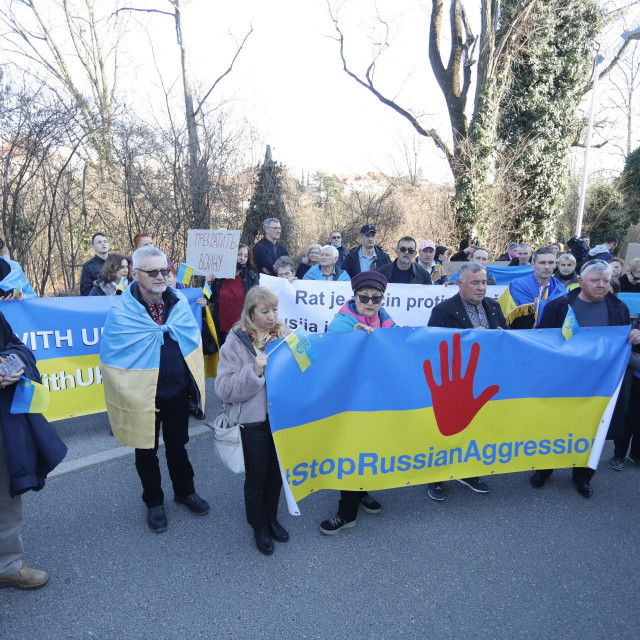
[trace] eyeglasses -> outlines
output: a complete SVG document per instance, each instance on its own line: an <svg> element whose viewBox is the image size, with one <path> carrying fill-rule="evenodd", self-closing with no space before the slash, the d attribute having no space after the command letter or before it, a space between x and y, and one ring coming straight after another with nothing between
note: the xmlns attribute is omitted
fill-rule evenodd
<svg viewBox="0 0 640 640"><path fill-rule="evenodd" d="M168 276L170 272L170 268L167 268L163 269L157 269L151 270L137 269L137 271L139 271L143 272L147 274L152 278L153 278L157 277L159 273L164 277Z"/></svg>
<svg viewBox="0 0 640 640"><path fill-rule="evenodd" d="M628 276L630 276L634 281L639 280L640 280L640 275L636 276L638 275L633 274L633 272L629 271Z"/></svg>
<svg viewBox="0 0 640 640"><path fill-rule="evenodd" d="M273 230L280 230L283 228L279 226L278 227L268 226L270 227L266 227Z"/></svg>
<svg viewBox="0 0 640 640"><path fill-rule="evenodd" d="M341 236L339 235L335 236L331 236L331 239L341 239Z"/></svg>
<svg viewBox="0 0 640 640"><path fill-rule="evenodd" d="M407 253L410 255L412 255L416 253L416 249L414 248L407 247L401 246L403 247L398 247L398 250L402 253Z"/></svg>
<svg viewBox="0 0 640 640"><path fill-rule="evenodd" d="M366 304L370 302L374 304L379 304L382 302L383 296L381 295L367 296L362 294L358 294L358 297L361 303Z"/></svg>

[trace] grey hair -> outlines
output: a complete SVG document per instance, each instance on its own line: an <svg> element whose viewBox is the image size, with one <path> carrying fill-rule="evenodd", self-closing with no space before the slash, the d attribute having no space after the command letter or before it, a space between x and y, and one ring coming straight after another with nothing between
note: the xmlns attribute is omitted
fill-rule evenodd
<svg viewBox="0 0 640 640"><path fill-rule="evenodd" d="M133 269L139 269L140 263L148 258L161 257L167 260L166 254L158 248L154 246L148 246L140 248L133 252L132 257L132 265Z"/></svg>
<svg viewBox="0 0 640 640"><path fill-rule="evenodd" d="M602 260L598 259L594 259L589 261L584 264L581 270L580 275L581 277L585 277L589 273L594 270L607 275L610 279L612 276L612 271L610 265Z"/></svg>
<svg viewBox="0 0 640 640"><path fill-rule="evenodd" d="M275 223L280 224L280 223L279 219L275 218L267 218L263 223L263 229L265 229L273 223Z"/></svg>
<svg viewBox="0 0 640 640"><path fill-rule="evenodd" d="M469 271L473 274L482 271L486 272L486 268L482 265L476 262L470 262L462 265L458 272L458 281L465 281L466 272Z"/></svg>
<svg viewBox="0 0 640 640"><path fill-rule="evenodd" d="M332 245L325 245L321 247L321 252L327 250L332 250L332 253L333 257L338 257L339 255L338 249Z"/></svg>
<svg viewBox="0 0 640 640"><path fill-rule="evenodd" d="M518 247L526 247L530 249L532 249L531 245L529 243L523 242L519 244Z"/></svg>
<svg viewBox="0 0 640 640"><path fill-rule="evenodd" d="M273 271L277 274L277 269L288 267L295 273L296 269L295 265L292 259L288 256L282 256L275 261L273 265Z"/></svg>

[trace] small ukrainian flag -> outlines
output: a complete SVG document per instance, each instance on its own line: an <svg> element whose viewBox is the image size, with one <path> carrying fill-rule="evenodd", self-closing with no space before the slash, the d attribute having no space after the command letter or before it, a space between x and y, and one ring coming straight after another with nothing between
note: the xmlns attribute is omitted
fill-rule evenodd
<svg viewBox="0 0 640 640"><path fill-rule="evenodd" d="M208 283L205 282L205 283L202 290L205 298L210 299L211 295L212 295L212 291Z"/></svg>
<svg viewBox="0 0 640 640"><path fill-rule="evenodd" d="M13 400L10 410L10 414L33 413L45 413L49 406L49 392L46 387L29 379L22 375L21 378L16 384Z"/></svg>
<svg viewBox="0 0 640 640"><path fill-rule="evenodd" d="M193 273L195 269L192 267L184 263L181 263L178 270L176 278L177 282L182 283L180 284L188 285L191 279Z"/></svg>
<svg viewBox="0 0 640 640"><path fill-rule="evenodd" d="M23 294L23 290L20 288L13 290L13 298L15 299L19 299Z"/></svg>
<svg viewBox="0 0 640 640"><path fill-rule="evenodd" d="M567 314L563 323L561 331L566 341L570 339L580 330L575 314L569 305Z"/></svg>
<svg viewBox="0 0 640 640"><path fill-rule="evenodd" d="M120 282L117 288L117 291L121 291L121 292L125 290L128 284L127 278L123 277Z"/></svg>
<svg viewBox="0 0 640 640"><path fill-rule="evenodd" d="M316 348L311 343L307 332L303 327L299 327L296 331L292 332L285 340L302 372L306 370L318 356Z"/></svg>

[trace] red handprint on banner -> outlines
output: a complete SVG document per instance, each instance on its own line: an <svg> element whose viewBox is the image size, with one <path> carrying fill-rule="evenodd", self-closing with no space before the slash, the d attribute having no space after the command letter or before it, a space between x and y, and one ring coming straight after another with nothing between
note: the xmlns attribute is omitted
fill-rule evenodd
<svg viewBox="0 0 640 640"><path fill-rule="evenodd" d="M439 346L441 379L441 383L438 387L435 381L430 360L425 360L423 366L425 377L431 392L433 408L438 428L442 435L447 436L458 434L466 428L481 409L499 390L499 385L491 385L480 394L478 398L473 398L473 383L480 352L480 345L476 342L472 345L470 357L465 376L461 378L461 343L460 334L456 333L453 337L453 348L451 378L449 380L449 353L447 341L442 341Z"/></svg>

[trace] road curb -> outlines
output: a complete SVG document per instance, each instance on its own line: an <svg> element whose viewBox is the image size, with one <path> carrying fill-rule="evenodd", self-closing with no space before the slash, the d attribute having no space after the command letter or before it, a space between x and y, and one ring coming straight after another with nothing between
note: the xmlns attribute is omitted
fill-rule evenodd
<svg viewBox="0 0 640 640"><path fill-rule="evenodd" d="M123 445L104 451L89 455L59 464L47 477L48 481L54 479L82 471L125 458L133 455L136 449ZM199 425L189 428L189 438L191 439L212 433L211 429L204 425ZM159 443L159 447L165 445L161 437Z"/></svg>

